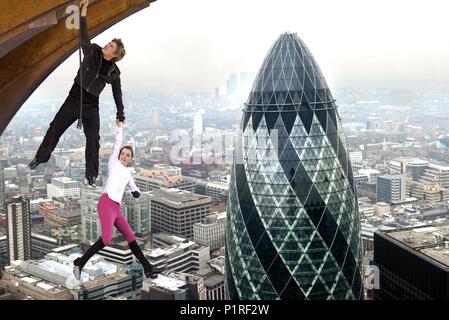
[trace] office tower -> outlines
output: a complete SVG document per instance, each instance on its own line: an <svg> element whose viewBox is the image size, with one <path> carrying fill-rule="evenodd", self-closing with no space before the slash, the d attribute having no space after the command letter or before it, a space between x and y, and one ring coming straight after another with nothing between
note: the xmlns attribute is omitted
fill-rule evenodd
<svg viewBox="0 0 449 320"><path fill-rule="evenodd" d="M152 229L156 232L163 232L185 238L193 239L193 225L212 213L212 199L207 196L198 195L188 191L184 191L173 188L171 189L165 189L155 190L149 193L150 203Z"/></svg>
<svg viewBox="0 0 449 320"><path fill-rule="evenodd" d="M27 260L31 259L31 217L29 207L29 201L24 199L22 196L16 196L5 203L6 209L7 233L7 241L9 258L10 262L17 260Z"/></svg>
<svg viewBox="0 0 449 320"><path fill-rule="evenodd" d="M227 86L227 94L230 95L234 93L237 89L238 85L237 78L237 74L234 74L234 73L230 75L229 79L228 79L226 84Z"/></svg>
<svg viewBox="0 0 449 320"><path fill-rule="evenodd" d="M102 192L100 188L94 189L84 189L81 198L80 202L81 208L81 228L82 242L89 245L97 240L101 235L101 226L99 218L97 211L97 204ZM117 234L116 228L113 228L113 237Z"/></svg>
<svg viewBox="0 0 449 320"><path fill-rule="evenodd" d="M379 176L377 179L377 202L385 202L389 203L397 201L401 201L405 199L406 193L405 175L399 174L395 175L391 175Z"/></svg>
<svg viewBox="0 0 449 320"><path fill-rule="evenodd" d="M191 272L200 270L207 267L207 263L210 259L210 251L208 247L201 245L187 239L164 233L157 233L152 236L153 243L153 247L150 251L146 250L144 252L151 264L158 268L164 268L164 273L168 274L172 272Z"/></svg>
<svg viewBox="0 0 449 320"><path fill-rule="evenodd" d="M269 51L257 76L244 109L232 170L228 208L226 240L226 280L230 299L361 299L363 295L361 268L362 258L362 242L353 174L337 107L319 67L305 45L296 34L287 33L280 36Z"/></svg>
<svg viewBox="0 0 449 320"><path fill-rule="evenodd" d="M218 87L216 87L214 91L214 96L216 100L219 100L220 98L220 91Z"/></svg>
<svg viewBox="0 0 449 320"><path fill-rule="evenodd" d="M217 250L225 245L225 238L226 216L226 212L212 214L204 218L202 222L194 224L193 227L194 236L193 240L197 243L209 247L211 251Z"/></svg>
<svg viewBox="0 0 449 320"><path fill-rule="evenodd" d="M67 177L61 177L57 178L51 178L51 184L47 184L47 194L48 198L52 199L54 197L58 198L59 197L63 197L80 198L80 182Z"/></svg>
<svg viewBox="0 0 449 320"><path fill-rule="evenodd" d="M205 189L205 194L208 196L212 197L213 201L216 202L222 202L223 200L227 198L229 191L229 184L224 182L216 181L212 182L210 182L206 184Z"/></svg>
<svg viewBox="0 0 449 320"><path fill-rule="evenodd" d="M382 300L449 300L449 284L447 280L449 275L449 265L447 253L449 249L449 238L448 234L449 226L446 224L438 226L428 226L386 231L379 231L374 233L374 263L379 269L379 284L375 294L375 299Z"/></svg>
<svg viewBox="0 0 449 320"><path fill-rule="evenodd" d="M160 112L158 110L154 109L152 111L152 118L151 116L152 122L152 127L154 128L158 128L160 125Z"/></svg>
<svg viewBox="0 0 449 320"><path fill-rule="evenodd" d="M8 250L7 241L7 236L0 236L0 280L2 276L2 268L3 268L9 264Z"/></svg>
<svg viewBox="0 0 449 320"><path fill-rule="evenodd" d="M8 167L8 163L7 159L4 159L0 158L0 208L3 208L5 199L5 189L4 168Z"/></svg>
<svg viewBox="0 0 449 320"><path fill-rule="evenodd" d="M193 122L193 136L196 137L201 136L203 132L203 115L202 113L198 113L194 115Z"/></svg>
<svg viewBox="0 0 449 320"><path fill-rule="evenodd" d="M79 160L71 160L68 167L68 174L71 179L78 181L83 183L85 179L85 165L83 161Z"/></svg>
<svg viewBox="0 0 449 320"><path fill-rule="evenodd" d="M133 198L129 193L124 195L121 207L121 211L127 220L130 225L132 229L135 233L145 234L149 234L151 230L150 205L150 200L147 193L142 193L138 199Z"/></svg>

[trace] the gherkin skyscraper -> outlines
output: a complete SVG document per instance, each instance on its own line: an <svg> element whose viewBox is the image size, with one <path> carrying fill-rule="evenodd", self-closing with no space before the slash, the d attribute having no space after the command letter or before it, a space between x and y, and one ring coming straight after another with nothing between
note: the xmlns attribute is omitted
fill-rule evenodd
<svg viewBox="0 0 449 320"><path fill-rule="evenodd" d="M361 269L362 255L362 245L357 202L352 171L345 140L335 102L320 70L309 50L296 34L287 33L280 36L269 51L257 76L245 107L235 154L230 187L226 236L226 281L230 299L363 299L363 290Z"/></svg>

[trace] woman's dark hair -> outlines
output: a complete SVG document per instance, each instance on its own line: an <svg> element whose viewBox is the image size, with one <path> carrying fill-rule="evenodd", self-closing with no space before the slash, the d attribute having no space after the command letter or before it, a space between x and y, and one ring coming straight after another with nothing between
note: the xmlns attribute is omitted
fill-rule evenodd
<svg viewBox="0 0 449 320"><path fill-rule="evenodd" d="M128 146L123 146L120 150L118 157L119 158L121 153L123 149L127 149L130 150L131 154L131 158L135 157L134 156L133 148L131 146L127 145Z"/></svg>

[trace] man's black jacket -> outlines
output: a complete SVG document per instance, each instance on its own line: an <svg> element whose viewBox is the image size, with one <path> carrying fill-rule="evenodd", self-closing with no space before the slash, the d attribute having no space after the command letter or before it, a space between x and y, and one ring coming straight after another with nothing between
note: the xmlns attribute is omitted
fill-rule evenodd
<svg viewBox="0 0 449 320"><path fill-rule="evenodd" d="M116 118L122 121L124 120L124 108L122 100L122 96L120 75L120 71L116 64L112 61L111 66L106 75L99 74L99 72L103 58L102 49L99 45L91 43L88 33L86 17L81 17L80 25L81 39L81 45L84 57L81 67L74 81L80 85L80 72L82 72L83 82L83 88L88 92L98 97L107 83L111 84L113 95L117 109L117 114Z"/></svg>

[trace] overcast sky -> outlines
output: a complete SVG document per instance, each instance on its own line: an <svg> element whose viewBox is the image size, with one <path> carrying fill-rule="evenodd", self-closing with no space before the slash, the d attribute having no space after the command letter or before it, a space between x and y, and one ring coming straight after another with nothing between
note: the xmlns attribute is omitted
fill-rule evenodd
<svg viewBox="0 0 449 320"><path fill-rule="evenodd" d="M102 45L114 37L122 37L128 54L119 64L122 71L122 84L128 92L139 89L170 93L181 93L191 91L211 91L218 86L223 87L230 73L242 71L257 71L270 47L280 34L287 31L297 32L309 48L320 66L329 85L334 88L377 88L381 87L404 88L421 85L449 85L449 1L445 0L312 0L158 0L148 8L127 18L92 40ZM68 92L77 70L77 52L58 68L44 83L36 93L45 94Z"/></svg>

